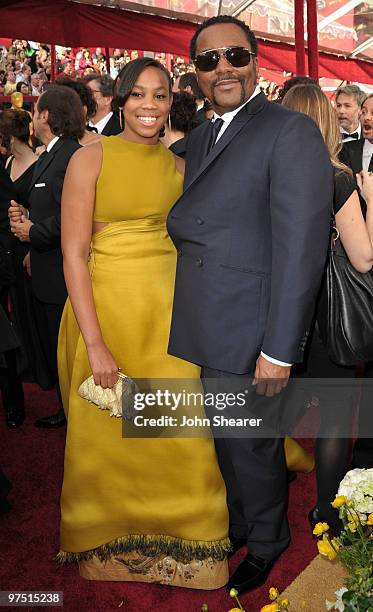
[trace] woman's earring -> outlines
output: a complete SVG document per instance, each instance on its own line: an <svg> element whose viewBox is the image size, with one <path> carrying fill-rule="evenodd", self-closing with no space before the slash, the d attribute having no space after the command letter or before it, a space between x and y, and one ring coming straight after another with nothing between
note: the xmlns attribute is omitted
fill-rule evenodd
<svg viewBox="0 0 373 612"><path fill-rule="evenodd" d="M168 127L171 132L172 129L171 122L171 118L169 113L168 118Z"/></svg>
<svg viewBox="0 0 373 612"><path fill-rule="evenodd" d="M119 109L119 121L121 130L123 130L123 109Z"/></svg>

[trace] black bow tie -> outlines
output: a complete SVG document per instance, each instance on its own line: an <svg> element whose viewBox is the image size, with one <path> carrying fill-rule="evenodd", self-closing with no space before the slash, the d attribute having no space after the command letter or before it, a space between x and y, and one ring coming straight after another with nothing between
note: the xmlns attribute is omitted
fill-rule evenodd
<svg viewBox="0 0 373 612"><path fill-rule="evenodd" d="M98 134L98 129L95 127L88 124L86 127L87 130L91 132L94 132Z"/></svg>
<svg viewBox="0 0 373 612"><path fill-rule="evenodd" d="M346 133L342 133L342 139L344 140L348 138L351 138L357 140L359 139L359 135L358 132L355 132L351 134Z"/></svg>

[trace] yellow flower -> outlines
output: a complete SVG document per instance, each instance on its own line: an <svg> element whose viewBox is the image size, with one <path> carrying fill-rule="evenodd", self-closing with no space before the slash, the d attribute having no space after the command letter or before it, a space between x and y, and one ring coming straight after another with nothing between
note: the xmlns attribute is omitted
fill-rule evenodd
<svg viewBox="0 0 373 612"><path fill-rule="evenodd" d="M326 523L320 522L316 524L313 530L313 534L317 536L321 536L321 535L329 530L329 525Z"/></svg>
<svg viewBox="0 0 373 612"><path fill-rule="evenodd" d="M280 612L280 609L278 604L276 603L271 603L273 604L268 604L261 608L260 612Z"/></svg>
<svg viewBox="0 0 373 612"><path fill-rule="evenodd" d="M244 612L242 608L241 609L239 608L234 608L232 609L231 609L227 612Z"/></svg>
<svg viewBox="0 0 373 612"><path fill-rule="evenodd" d="M355 533L357 529L357 523L355 521L351 521L347 523L347 528L353 533Z"/></svg>
<svg viewBox="0 0 373 612"><path fill-rule="evenodd" d="M327 556L329 560L333 560L337 557L337 553L339 546L335 538L331 541L326 537L324 535L323 539L317 542L317 546L320 554L324 556Z"/></svg>
<svg viewBox="0 0 373 612"><path fill-rule="evenodd" d="M333 508L339 508L347 503L347 501L348 501L346 496L340 495L341 496L337 496L333 502L331 504Z"/></svg>
<svg viewBox="0 0 373 612"><path fill-rule="evenodd" d="M290 603L288 598L284 598L283 600L282 598L280 605L281 609L286 610L288 610Z"/></svg>
<svg viewBox="0 0 373 612"><path fill-rule="evenodd" d="M237 597L238 593L239 592L235 589L233 587L230 591L230 593L229 593L232 598Z"/></svg>
<svg viewBox="0 0 373 612"><path fill-rule="evenodd" d="M368 517L366 523L368 525L373 525L373 513L371 513Z"/></svg>
<svg viewBox="0 0 373 612"><path fill-rule="evenodd" d="M279 596L279 592L277 588L273 587L272 586L269 590L269 597L271 601L275 601L278 597Z"/></svg>

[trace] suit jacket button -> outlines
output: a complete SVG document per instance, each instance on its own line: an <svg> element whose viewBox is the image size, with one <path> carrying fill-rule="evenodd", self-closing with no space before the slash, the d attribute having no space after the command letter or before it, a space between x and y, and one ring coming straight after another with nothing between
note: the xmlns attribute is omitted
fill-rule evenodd
<svg viewBox="0 0 373 612"><path fill-rule="evenodd" d="M202 225L204 223L204 219L202 217L198 217L197 216L196 221L198 225Z"/></svg>
<svg viewBox="0 0 373 612"><path fill-rule="evenodd" d="M182 256L182 251L179 249L177 252L177 256L180 257Z"/></svg>
<svg viewBox="0 0 373 612"><path fill-rule="evenodd" d="M200 258L199 257L196 261L197 266L202 267L203 265L203 260Z"/></svg>

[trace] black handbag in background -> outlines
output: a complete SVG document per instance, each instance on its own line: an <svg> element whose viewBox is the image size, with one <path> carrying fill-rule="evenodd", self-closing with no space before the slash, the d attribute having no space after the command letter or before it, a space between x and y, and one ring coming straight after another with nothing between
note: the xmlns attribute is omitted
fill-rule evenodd
<svg viewBox="0 0 373 612"><path fill-rule="evenodd" d="M357 271L350 262L341 243L338 230L333 226L331 237L331 242L326 271L327 317L326 324L320 329L323 341L331 360L340 365L347 366L353 366L360 362L368 362L373 360L373 272L363 273Z"/></svg>

